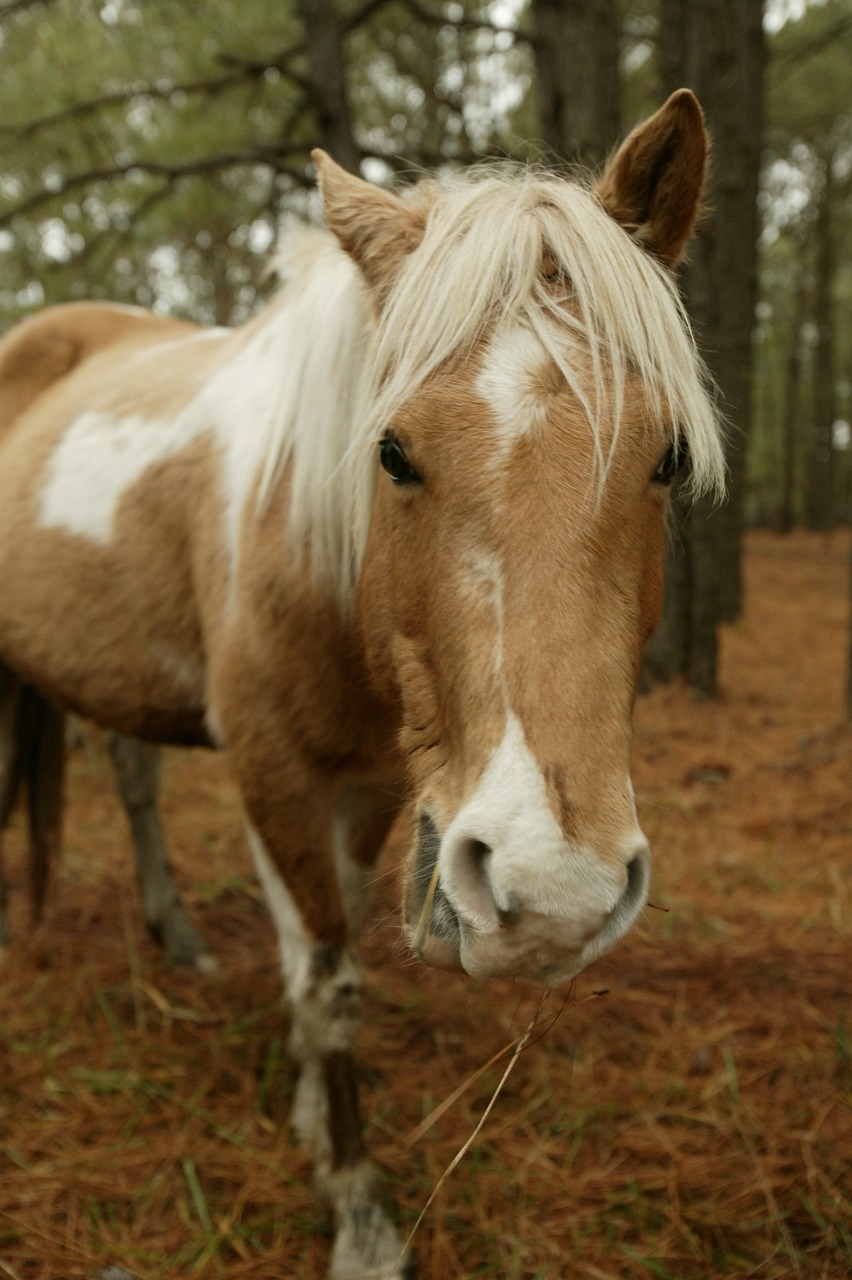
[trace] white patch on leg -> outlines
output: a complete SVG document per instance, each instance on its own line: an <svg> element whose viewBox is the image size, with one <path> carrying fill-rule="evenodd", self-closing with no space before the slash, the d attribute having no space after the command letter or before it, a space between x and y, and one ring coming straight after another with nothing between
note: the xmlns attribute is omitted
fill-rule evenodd
<svg viewBox="0 0 852 1280"><path fill-rule="evenodd" d="M402 1280L407 1255L402 1256L402 1242L381 1203L376 1170L369 1161L365 1160L357 1165L324 1175L319 1182L318 1190L332 1204L335 1220L335 1235L328 1280Z"/></svg>
<svg viewBox="0 0 852 1280"><path fill-rule="evenodd" d="M266 851L262 841L254 829L247 824L248 841L258 875L276 926L285 988L289 998L295 1006L306 993L310 984L311 954L316 944L306 928L293 898Z"/></svg>
<svg viewBox="0 0 852 1280"><path fill-rule="evenodd" d="M296 902L269 857L257 833L248 825L249 843L258 873L276 925L286 993L292 1006L293 1017L289 1050L301 1061L307 1061L312 1054L323 1054L350 1049L359 1024L363 994L363 970L357 957L349 948L339 953L333 970L314 972L314 965L323 948L305 927Z"/></svg>
<svg viewBox="0 0 852 1280"><path fill-rule="evenodd" d="M314 963L324 955L305 927L295 903L265 849L259 836L249 825L248 834L252 854L276 924L287 990L293 1003L293 1024L290 1047L301 1066L291 1117L292 1129L314 1160L315 1189L332 1206L336 1231L328 1280L403 1280L402 1244L382 1205L377 1172L368 1159L334 1171L329 1119L328 1086L322 1060L330 1052L350 1049L357 1026L362 985L361 967L352 952L342 952L332 972L314 972Z"/></svg>
<svg viewBox="0 0 852 1280"><path fill-rule="evenodd" d="M290 1126L298 1142L308 1153L316 1154L319 1146L328 1146L328 1103L326 1085L319 1058L314 1056L301 1063L293 1104L290 1116Z"/></svg>

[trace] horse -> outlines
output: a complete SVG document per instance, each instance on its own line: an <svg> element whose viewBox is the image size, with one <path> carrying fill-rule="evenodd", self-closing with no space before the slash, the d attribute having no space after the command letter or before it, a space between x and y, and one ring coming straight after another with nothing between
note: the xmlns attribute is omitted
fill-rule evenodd
<svg viewBox="0 0 852 1280"><path fill-rule="evenodd" d="M314 152L327 229L301 231L287 251L287 280L265 310L230 332L98 303L59 305L20 323L0 347L0 662L52 703L140 740L213 746L225 752L244 807L248 843L275 922L298 1076L292 1125L312 1156L316 1188L333 1209L332 1280L400 1280L410 1269L360 1132L352 1055L364 985L355 944L378 849L404 801L412 812L412 840L401 871L403 930L424 963L479 979L508 978L552 988L565 984L626 934L645 905L651 864L630 781L631 717L643 644L659 619L666 507L673 478L688 461L685 487L707 492L724 486L723 433L672 274L694 228L708 148L700 105L683 89L627 137L594 185L529 169L486 166L388 192L346 172L321 150Z"/></svg>

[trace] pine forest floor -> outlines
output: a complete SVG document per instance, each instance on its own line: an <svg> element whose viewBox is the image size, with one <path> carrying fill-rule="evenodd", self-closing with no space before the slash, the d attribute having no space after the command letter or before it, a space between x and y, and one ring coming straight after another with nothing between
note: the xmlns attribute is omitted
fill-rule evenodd
<svg viewBox="0 0 852 1280"><path fill-rule="evenodd" d="M521 1055L474 1146L443 1185L414 1241L421 1280L553 1280L798 1278L839 1280L852 1274L852 732L841 723L848 620L848 535L776 537L758 532L746 542L747 612L723 637L721 700L699 702L681 687L659 688L637 704L634 784L655 856L652 902L631 937L577 981L565 1005L553 994L544 1009L557 1020ZM221 963L216 975L169 969L142 925L127 836L101 741L88 736L72 755L64 853L43 924L28 928L22 826L18 818L5 844L15 938L0 972L0 1276L18 1280L104 1280L200 1277L321 1280L328 1260L328 1222L310 1193L307 1164L287 1138L292 1088L273 928L251 871L235 795L220 759L203 753L169 753L162 810L186 901ZM360 1052L369 1144L388 1172L401 1228L407 1233L445 1168L469 1136L500 1078L502 1063L485 1072L411 1149L404 1138L435 1106L523 1029L540 1000L537 993L507 984L485 985L428 970L406 957L400 943L395 872L406 839L402 823L384 856L373 920L363 942L371 982Z"/></svg>

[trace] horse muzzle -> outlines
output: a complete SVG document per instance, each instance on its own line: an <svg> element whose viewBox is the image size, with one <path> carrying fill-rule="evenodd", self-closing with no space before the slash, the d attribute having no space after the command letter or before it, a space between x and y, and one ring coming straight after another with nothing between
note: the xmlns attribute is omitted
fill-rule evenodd
<svg viewBox="0 0 852 1280"><path fill-rule="evenodd" d="M650 876L650 853L643 835L632 837L617 872L588 851L566 848L563 866L554 870L553 852L543 859L546 883L542 886L534 850L530 851L526 877L514 875L510 886L500 882L498 860L480 841L460 852L451 827L442 840L432 819L424 814L420 819L414 869L409 884L406 914L411 945L422 960L435 968L464 972L475 978L513 978L552 988L566 983L613 946L628 932L645 903ZM468 863L465 873L459 875L459 861Z"/></svg>

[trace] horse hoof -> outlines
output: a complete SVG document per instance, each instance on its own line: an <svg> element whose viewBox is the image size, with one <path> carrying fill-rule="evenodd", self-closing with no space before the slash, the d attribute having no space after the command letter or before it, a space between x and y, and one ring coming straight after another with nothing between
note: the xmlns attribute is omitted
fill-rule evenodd
<svg viewBox="0 0 852 1280"><path fill-rule="evenodd" d="M365 1269L356 1265L357 1270L341 1269L333 1263L328 1273L328 1280L416 1280L416 1270L413 1260L407 1255L402 1259L390 1264L386 1267Z"/></svg>
<svg viewBox="0 0 852 1280"><path fill-rule="evenodd" d="M414 1272L413 1260L403 1246L395 1229L378 1203L367 1202L357 1205L351 1205L340 1221L334 1243L328 1280L413 1280Z"/></svg>
<svg viewBox="0 0 852 1280"><path fill-rule="evenodd" d="M153 936L163 948L167 961L173 966L192 968L199 972L209 974L218 970L218 961L208 948L205 942L182 913L175 911L163 921L149 922L149 928Z"/></svg>

